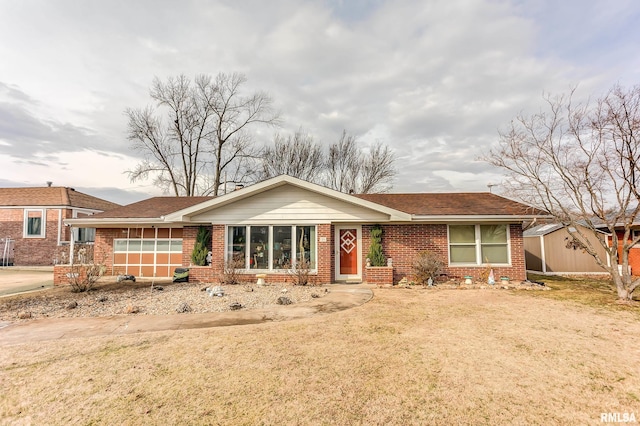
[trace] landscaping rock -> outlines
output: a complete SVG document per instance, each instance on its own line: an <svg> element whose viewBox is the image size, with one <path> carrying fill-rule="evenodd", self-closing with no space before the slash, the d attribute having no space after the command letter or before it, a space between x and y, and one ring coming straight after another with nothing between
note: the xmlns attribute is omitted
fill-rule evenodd
<svg viewBox="0 0 640 426"><path fill-rule="evenodd" d="M69 302L66 306L66 309L70 310L78 307L78 303L75 301L71 301L73 302Z"/></svg>
<svg viewBox="0 0 640 426"><path fill-rule="evenodd" d="M251 292L255 291L253 289L253 287L246 285L248 286L244 286L244 290L247 292Z"/></svg>
<svg viewBox="0 0 640 426"><path fill-rule="evenodd" d="M311 293L311 297L314 298L319 298L320 296L319 294L315 293Z"/></svg>
<svg viewBox="0 0 640 426"><path fill-rule="evenodd" d="M242 308L243 306L239 302L235 302L231 304L230 303L229 308L232 310L238 310Z"/></svg>
<svg viewBox="0 0 640 426"><path fill-rule="evenodd" d="M84 293L75 298L67 292L44 292L25 297L10 303L0 303L0 322L27 322L39 318L95 317L100 316L123 315L134 313L138 315L177 315L176 308L185 301L192 309L189 313L230 312L230 303L237 302L243 305L242 310L264 309L275 305L279 296L287 296L296 304L313 300L310 294L314 293L322 297L329 291L326 287L296 286L279 283L259 288L252 284L247 284L223 286L225 297L205 297L201 290L203 286L212 287L218 283L201 284L202 286L186 283L179 283L167 285L158 283L164 287L162 293L150 290L151 283L139 285L97 288L95 292ZM77 300L78 304L77 308L69 310L65 307L71 300ZM17 316L23 311L32 315L22 319ZM244 285L251 287L254 291L246 291ZM287 294L280 293L283 288L289 289Z"/></svg>
<svg viewBox="0 0 640 426"><path fill-rule="evenodd" d="M288 297L282 296L277 299L277 304L282 305L289 305L293 303Z"/></svg>
<svg viewBox="0 0 640 426"><path fill-rule="evenodd" d="M22 311L18 313L18 318L21 319L28 319L32 317L32 316L31 312L23 311Z"/></svg>
<svg viewBox="0 0 640 426"><path fill-rule="evenodd" d="M180 304L176 310L179 313L187 313L192 311L192 310L188 303L184 302Z"/></svg>
<svg viewBox="0 0 640 426"><path fill-rule="evenodd" d="M165 289L161 286L154 286L153 285L152 290L160 291L162 291Z"/></svg>
<svg viewBox="0 0 640 426"><path fill-rule="evenodd" d="M128 314L136 314L140 312L140 308L137 306L132 305L128 305L125 311Z"/></svg>
<svg viewBox="0 0 640 426"><path fill-rule="evenodd" d="M209 296L213 297L214 295L220 297L224 296L224 289L220 286L217 286L213 287L208 290Z"/></svg>

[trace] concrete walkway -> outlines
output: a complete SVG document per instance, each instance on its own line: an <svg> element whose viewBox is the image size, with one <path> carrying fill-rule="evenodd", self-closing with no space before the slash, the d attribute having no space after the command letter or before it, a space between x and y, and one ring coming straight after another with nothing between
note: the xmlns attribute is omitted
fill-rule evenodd
<svg viewBox="0 0 640 426"><path fill-rule="evenodd" d="M14 266L10 267L0 267L0 297L22 293L41 290L53 287L53 267L23 267Z"/></svg>
<svg viewBox="0 0 640 426"><path fill-rule="evenodd" d="M369 301L374 296L371 287L364 285L336 285L329 286L329 293L323 297L299 304L283 306L277 305L266 309L217 313L158 315L121 315L105 317L57 318L41 319L20 323L0 323L0 346L40 341L95 336L117 335L157 331L203 328L260 323L271 321L280 321L311 317L315 315L336 312L359 306Z"/></svg>

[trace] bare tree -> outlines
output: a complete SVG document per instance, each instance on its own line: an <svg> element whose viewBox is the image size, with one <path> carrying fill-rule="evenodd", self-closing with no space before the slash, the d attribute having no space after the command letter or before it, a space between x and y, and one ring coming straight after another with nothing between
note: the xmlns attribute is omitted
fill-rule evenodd
<svg viewBox="0 0 640 426"><path fill-rule="evenodd" d="M353 193L360 192L356 190L357 181L361 166L361 153L356 143L356 138L352 135L347 134L345 129L337 143L333 144L329 147L329 152L326 164L327 170L327 175L326 180L327 186L340 192Z"/></svg>
<svg viewBox="0 0 640 426"><path fill-rule="evenodd" d="M395 156L388 146L384 145L380 142L376 142L362 158L362 163L359 180L359 193L380 193L389 191L392 185L392 181L396 174L394 165L395 161Z"/></svg>
<svg viewBox="0 0 640 426"><path fill-rule="evenodd" d="M293 136L284 136L276 134L273 147L264 148L261 158L262 164L261 179L284 174L326 186L345 193L360 193L383 192L389 190L396 172L394 166L395 158L390 148L379 142L368 148L361 148L355 137L344 131L337 143L330 145L328 151L300 128Z"/></svg>
<svg viewBox="0 0 640 426"><path fill-rule="evenodd" d="M338 142L330 146L326 166L326 183L330 188L347 193L361 193L384 192L389 190L396 172L394 166L395 157L389 148L381 143L374 144L366 153L359 148L355 137L344 131Z"/></svg>
<svg viewBox="0 0 640 426"><path fill-rule="evenodd" d="M273 111L271 98L261 91L245 97L241 93L241 85L247 81L243 74L220 74L214 79L206 75L197 75L192 83L186 76L170 77L164 82L155 77L149 94L156 104L155 108L150 106L142 109L127 109L128 125L128 138L132 143L132 148L144 155L144 160L128 173L132 181L146 179L152 176L156 185L179 196L218 194L220 186L226 184L222 175L227 172L237 182L248 178L251 168L247 163L254 155L251 135L248 129L256 124L277 124L278 114Z"/></svg>
<svg viewBox="0 0 640 426"><path fill-rule="evenodd" d="M273 147L268 147L264 149L262 156L262 174L261 178L264 179L284 174L311 182L318 182L324 170L324 157L322 147L313 140L313 137L307 134L300 128L293 136L284 136L276 134Z"/></svg>
<svg viewBox="0 0 640 426"><path fill-rule="evenodd" d="M640 174L637 163L640 156L640 85L628 90L615 85L606 95L596 101L577 104L572 103L573 91L567 96L546 97L548 110L529 116L517 116L506 131L500 134L500 143L485 159L508 172L509 178L505 183L510 193L526 202L543 208L565 227L576 243L592 256L601 267L610 273L620 299L631 300L634 290L640 285L640 281L629 273L629 251L640 239L632 231L640 212L640 198L637 185ZM590 238L586 237L594 233L610 259L600 257ZM609 231L611 239L601 238L601 230Z"/></svg>
<svg viewBox="0 0 640 426"><path fill-rule="evenodd" d="M210 104L213 110L215 117L214 125L215 129L215 138L213 142L214 152L214 170L213 195L218 195L220 187L223 183L223 172L231 165L236 165L232 180L226 179L224 183L246 183L245 178L251 175L251 166L246 164L258 155L258 151L252 149L252 136L248 130L256 124L271 125L279 125L279 114L273 110L271 97L266 92L256 92L246 97L241 95L240 88L246 81L246 77L242 74L235 73L230 75L226 74L218 74L215 83L217 89Z"/></svg>

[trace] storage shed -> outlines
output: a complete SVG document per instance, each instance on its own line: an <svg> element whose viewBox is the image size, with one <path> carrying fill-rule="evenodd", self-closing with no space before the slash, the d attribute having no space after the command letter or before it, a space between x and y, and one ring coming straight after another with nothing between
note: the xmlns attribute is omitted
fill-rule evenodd
<svg viewBox="0 0 640 426"><path fill-rule="evenodd" d="M525 252L525 262L527 271L537 273L552 275L577 274L602 274L607 272L598 265L593 257L580 248L571 244L571 237L568 231L560 224L543 224L528 229L523 232L523 236ZM607 259L606 251L597 240L595 235L590 235L589 238L601 257ZM607 233L602 233L602 238L606 237Z"/></svg>

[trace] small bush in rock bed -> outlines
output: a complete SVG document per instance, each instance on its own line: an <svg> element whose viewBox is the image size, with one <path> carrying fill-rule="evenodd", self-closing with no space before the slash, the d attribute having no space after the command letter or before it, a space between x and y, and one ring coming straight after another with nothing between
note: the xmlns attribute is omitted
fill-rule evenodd
<svg viewBox="0 0 640 426"><path fill-rule="evenodd" d="M420 284L426 285L430 278L434 283L440 271L444 268L444 263L438 254L428 250L424 250L419 253L415 259L413 265L413 270L416 281Z"/></svg>

